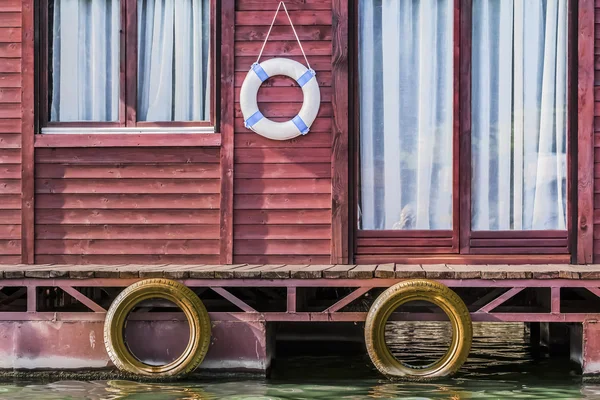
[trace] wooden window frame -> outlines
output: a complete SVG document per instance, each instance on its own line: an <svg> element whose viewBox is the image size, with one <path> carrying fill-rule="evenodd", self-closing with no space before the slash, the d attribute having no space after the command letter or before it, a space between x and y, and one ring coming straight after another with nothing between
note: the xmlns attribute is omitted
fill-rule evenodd
<svg viewBox="0 0 600 400"><path fill-rule="evenodd" d="M37 47L39 72L37 85L37 113L39 117L37 121L37 133L42 133L43 128L122 128L124 134L129 130L139 133L139 128L174 128L191 127L205 128L219 126L219 111L216 100L219 87L219 65L216 61L220 53L218 49L219 21L218 0L209 0L210 13L209 17L210 29L209 45L210 61L210 111L209 120L195 121L137 121L137 68L138 48L137 25L137 0L120 0L120 34L119 55L120 59L119 114L119 121L83 121L53 122L49 121L49 53L51 36L48 10L49 0L39 0L40 9L38 15L39 20L36 25L38 32L38 43Z"/></svg>
<svg viewBox="0 0 600 400"><path fill-rule="evenodd" d="M569 33L567 54L568 66L567 89L567 229L558 231L553 230L507 231L472 231L471 226L471 118L472 8L473 0L454 0L453 55L454 76L453 115L453 229L441 231L405 230L362 230L358 228L358 206L360 202L360 133L359 54L359 17L358 2L352 2L350 44L351 51L350 72L355 84L351 88L351 104L353 108L350 124L350 172L350 231L352 255L355 261L363 263L380 262L453 262L511 263L516 262L569 262L577 245L574 230L577 213L576 203L577 195L577 149L577 9L575 0L568 0L568 29Z"/></svg>

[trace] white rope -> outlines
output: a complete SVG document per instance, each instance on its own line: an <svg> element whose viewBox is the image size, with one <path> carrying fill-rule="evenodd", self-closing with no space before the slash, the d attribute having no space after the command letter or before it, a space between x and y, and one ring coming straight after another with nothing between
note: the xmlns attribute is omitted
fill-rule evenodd
<svg viewBox="0 0 600 400"><path fill-rule="evenodd" d="M310 65L299 38L284 1L280 1L277 9L261 49L257 59L256 63L259 63L261 57L277 17L279 11L282 5L285 11L293 31L298 43L306 62L308 69L311 69Z"/></svg>

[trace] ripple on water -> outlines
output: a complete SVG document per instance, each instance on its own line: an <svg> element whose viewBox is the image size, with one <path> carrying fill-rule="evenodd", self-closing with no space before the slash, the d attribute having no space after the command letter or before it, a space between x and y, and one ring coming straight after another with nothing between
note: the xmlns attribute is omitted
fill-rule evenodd
<svg viewBox="0 0 600 400"><path fill-rule="evenodd" d="M447 381L423 384L391 382L381 378L369 361L367 355L346 357L336 356L300 357L278 360L271 380L218 380L164 384L152 384L118 380L106 381L66 381L44 384L0 385L0 399L18 400L23 399L48 400L61 399L112 400L122 399L159 400L208 400L217 399L240 400L342 399L346 400L365 399L600 399L600 385L582 384L575 365L560 359L535 360L530 356L528 336L522 324L474 324L474 340L471 354L466 364L457 376ZM388 344L405 360L415 360L424 354L432 357L443 353L449 340L448 326L443 323L417 324L399 321L387 328Z"/></svg>

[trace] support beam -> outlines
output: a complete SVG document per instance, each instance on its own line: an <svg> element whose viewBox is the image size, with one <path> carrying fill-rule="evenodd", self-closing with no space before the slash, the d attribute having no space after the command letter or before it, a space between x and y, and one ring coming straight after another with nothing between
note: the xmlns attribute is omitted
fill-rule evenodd
<svg viewBox="0 0 600 400"><path fill-rule="evenodd" d="M481 308L476 312L480 313L488 313L494 309L507 301L525 289L523 286L519 288L513 288Z"/></svg>
<svg viewBox="0 0 600 400"><path fill-rule="evenodd" d="M95 312L106 313L106 309L105 309L84 295L76 289L72 287L64 286L66 287L58 287L68 294Z"/></svg>
<svg viewBox="0 0 600 400"><path fill-rule="evenodd" d="M238 307L245 312L254 313L258 312L246 303L223 288L219 287L211 287L212 290Z"/></svg>
<svg viewBox="0 0 600 400"><path fill-rule="evenodd" d="M35 313L37 310L37 287L33 286L27 286L27 312L30 313Z"/></svg>
<svg viewBox="0 0 600 400"><path fill-rule="evenodd" d="M287 312L290 313L294 313L296 312L297 304L297 298L296 287L288 287L287 290Z"/></svg>
<svg viewBox="0 0 600 400"><path fill-rule="evenodd" d="M551 290L551 313L554 314L559 314L560 312L560 288L558 287L552 287Z"/></svg>
<svg viewBox="0 0 600 400"><path fill-rule="evenodd" d="M343 298L330 307L323 312L325 313L334 313L338 311L366 293L371 289L367 287L363 287L357 289L347 296Z"/></svg>
<svg viewBox="0 0 600 400"><path fill-rule="evenodd" d="M220 102L217 113L220 117L220 129L222 140L220 152L221 182L220 192L221 196L220 203L220 264L233 264L233 234L234 158L234 101L235 93L234 89L235 17L235 0L216 1L216 10L220 16L221 45L218 60L221 74L220 79Z"/></svg>
<svg viewBox="0 0 600 400"><path fill-rule="evenodd" d="M588 264L593 262L594 198L594 108L595 60L595 0L579 0L577 9L578 13L577 21L578 25L577 78L577 161L576 165L577 177L577 223L575 232L577 245L576 260L578 264Z"/></svg>
<svg viewBox="0 0 600 400"><path fill-rule="evenodd" d="M9 304L23 296L27 291L27 289L25 288L20 288L14 293L2 299L0 299L0 306L4 305Z"/></svg>
<svg viewBox="0 0 600 400"><path fill-rule="evenodd" d="M34 169L35 165L34 158L34 110L35 106L34 93L35 79L34 62L35 37L34 14L34 0L22 0L22 63L21 67L22 87L22 94L21 107L22 111L21 146L21 259L23 264L34 264L34 229L35 225L34 218L35 209L34 204Z"/></svg>

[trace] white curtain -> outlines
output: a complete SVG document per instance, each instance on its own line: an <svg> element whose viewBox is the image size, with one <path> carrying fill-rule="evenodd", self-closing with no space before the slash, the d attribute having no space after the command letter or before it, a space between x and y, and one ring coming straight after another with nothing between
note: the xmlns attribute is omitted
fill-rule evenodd
<svg viewBox="0 0 600 400"><path fill-rule="evenodd" d="M414 229L436 230L452 229L453 89L453 0L360 0L359 44L360 104L360 133L361 199L359 220L360 228L365 230Z"/></svg>
<svg viewBox="0 0 600 400"><path fill-rule="evenodd" d="M208 0L138 0L138 96L137 115L139 121L197 121L209 119L210 94L209 85L210 74L209 69L209 25L210 9Z"/></svg>
<svg viewBox="0 0 600 400"><path fill-rule="evenodd" d="M521 230L566 229L566 139L567 33L567 0L473 0L472 85L472 226L474 230Z"/></svg>
<svg viewBox="0 0 600 400"><path fill-rule="evenodd" d="M119 91L119 56L120 4L119 0L54 0L53 5L51 56L51 90L50 121L118 121Z"/></svg>

